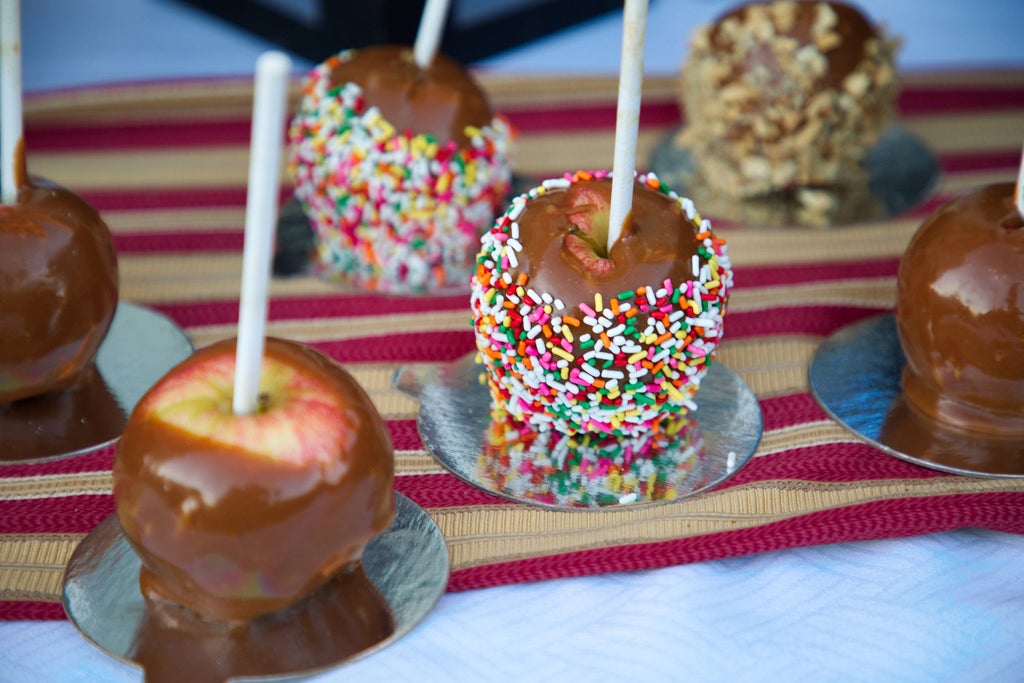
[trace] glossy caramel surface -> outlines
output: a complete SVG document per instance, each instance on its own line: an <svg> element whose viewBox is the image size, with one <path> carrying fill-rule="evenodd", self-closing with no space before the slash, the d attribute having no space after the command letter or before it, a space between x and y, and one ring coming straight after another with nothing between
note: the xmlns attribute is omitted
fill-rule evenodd
<svg viewBox="0 0 1024 683"><path fill-rule="evenodd" d="M645 286L660 287L666 278L677 284L693 278L692 257L697 250L696 230L677 203L666 195L634 182L633 204L620 237L611 248L604 270L595 270L574 256L568 247L573 224L572 215L583 208L576 203L581 193L594 191L609 203L612 183L610 178L575 183L566 190L553 191L530 200L518 218L523 249L519 255L519 271L528 274L530 286L538 291L545 291L572 307L581 301L591 306L598 291L606 302L625 291ZM603 243L605 238L599 234L598 242Z"/></svg>
<svg viewBox="0 0 1024 683"><path fill-rule="evenodd" d="M343 405L336 418L347 426L338 443L321 443L318 457L297 463L224 446L206 436L193 434L162 421L149 399L168 378L161 380L138 404L119 442L113 472L116 509L126 536L144 563L139 584L146 598L180 604L210 619L239 623L289 606L329 580L335 573L359 559L365 544L387 527L394 515L392 496L393 456L388 429L363 390L346 371L322 354L293 342L267 338L265 357L291 366L320 383L319 391L328 393ZM208 358L234 353L235 340L225 340L197 352L169 374L200 371ZM304 426L285 416L282 429L302 431ZM229 399L224 409L224 429L231 429L231 416ZM259 436L253 436L252 451L260 450Z"/></svg>
<svg viewBox="0 0 1024 683"><path fill-rule="evenodd" d="M394 632L394 622L387 603L369 580L360 565L349 571L340 572L324 586L290 609L234 627L207 621L178 606L164 603L149 605L130 651L131 658L143 667L147 683L222 683L242 676L268 676L330 665L373 647L388 638Z"/></svg>
<svg viewBox="0 0 1024 683"><path fill-rule="evenodd" d="M904 376L903 393L912 406L947 425L981 432L1024 434L1024 226L1012 202L1013 183L989 185L961 196L943 205L922 224L906 251L899 270L897 320L900 340L908 361Z"/></svg>
<svg viewBox="0 0 1024 683"><path fill-rule="evenodd" d="M433 136L442 142L453 140L462 148L469 142L464 132L467 126L481 127L491 122L493 113L484 93L468 71L455 61L441 54L436 54L430 65L421 69L415 63L411 48L402 46L382 45L360 48L347 60L340 62L332 72L331 81L335 87L351 81L361 86L366 107L377 106L384 117L400 132L409 131Z"/></svg>
<svg viewBox="0 0 1024 683"><path fill-rule="evenodd" d="M118 280L117 265L110 232L98 213L78 196L42 178L28 178L23 173L15 205L0 205L0 402L9 402L67 388L91 363L111 323L118 301Z"/></svg>

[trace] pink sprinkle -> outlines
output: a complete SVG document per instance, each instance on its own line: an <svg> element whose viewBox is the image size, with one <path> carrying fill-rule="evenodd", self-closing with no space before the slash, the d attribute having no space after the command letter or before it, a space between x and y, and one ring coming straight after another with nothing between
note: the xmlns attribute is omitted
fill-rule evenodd
<svg viewBox="0 0 1024 683"><path fill-rule="evenodd" d="M597 316L596 312L590 307L586 304L581 302L579 305L580 310L587 314L588 316L593 317Z"/></svg>

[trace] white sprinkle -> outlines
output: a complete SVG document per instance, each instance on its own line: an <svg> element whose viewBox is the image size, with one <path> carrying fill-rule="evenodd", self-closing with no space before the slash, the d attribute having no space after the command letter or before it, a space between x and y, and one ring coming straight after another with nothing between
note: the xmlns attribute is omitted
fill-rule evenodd
<svg viewBox="0 0 1024 683"><path fill-rule="evenodd" d="M694 253L691 260L692 271L695 278L699 276L700 272L699 257Z"/></svg>
<svg viewBox="0 0 1024 683"><path fill-rule="evenodd" d="M696 209L694 204L692 200L688 198L682 198L681 206L686 214L687 218L692 220L696 213Z"/></svg>
<svg viewBox="0 0 1024 683"><path fill-rule="evenodd" d="M514 237L509 239L506 243L507 247L515 250L516 251L522 251L522 246L520 242Z"/></svg>
<svg viewBox="0 0 1024 683"><path fill-rule="evenodd" d="M646 296L647 300L652 307L656 305L657 298L653 290L649 287L646 288Z"/></svg>
<svg viewBox="0 0 1024 683"><path fill-rule="evenodd" d="M560 189L569 187L571 184L570 179L560 178L548 179L542 181L542 186L547 189Z"/></svg>
<svg viewBox="0 0 1024 683"><path fill-rule="evenodd" d="M518 260L516 256L515 251L511 246L507 246L505 250L505 256L508 258L509 264L512 268L518 267Z"/></svg>
<svg viewBox="0 0 1024 683"><path fill-rule="evenodd" d="M588 364L583 364L581 367L582 371L596 378L600 376L600 371L596 369L592 366Z"/></svg>
<svg viewBox="0 0 1024 683"><path fill-rule="evenodd" d="M623 505L628 504L633 504L637 499L638 495L635 491L622 496L618 499L618 503Z"/></svg>

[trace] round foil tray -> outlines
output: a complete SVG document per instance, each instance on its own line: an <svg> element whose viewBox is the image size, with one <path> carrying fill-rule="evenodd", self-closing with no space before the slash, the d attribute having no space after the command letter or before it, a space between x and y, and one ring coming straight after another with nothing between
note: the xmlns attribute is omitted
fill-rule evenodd
<svg viewBox="0 0 1024 683"><path fill-rule="evenodd" d="M714 190L697 169L692 150L675 142L678 130L667 136L653 151L649 165L659 178L678 193L692 199L702 214L743 224L766 227L835 227L855 223L883 220L902 213L923 202L933 194L939 185L940 167L936 157L923 142L899 125L895 123L884 132L866 159L867 186L825 190L833 204L828 208L816 209L805 206L790 194L773 194L747 200L724 196Z"/></svg>
<svg viewBox="0 0 1024 683"><path fill-rule="evenodd" d="M839 330L820 345L810 364L808 374L811 391L825 411L859 437L890 455L915 464L945 472L969 476L1013 478L1024 477L1024 439L957 431L927 418L910 406L902 396L901 377L906 361L899 342L894 315L889 314L863 321Z"/></svg>
<svg viewBox="0 0 1024 683"><path fill-rule="evenodd" d="M483 369L472 353L454 362L440 366L430 365L404 366L395 373L394 386L420 401L418 428L425 447L452 475L477 488L515 502L551 509L584 510L641 507L671 503L708 490L726 481L751 460L763 430L762 412L756 397L746 382L719 362L711 366L695 398L699 408L687 418L688 437L683 444L671 444L660 453L656 464L642 463L651 482L657 479L660 486L622 495L617 491L588 490L584 496L565 495L566 474L562 470L522 486L509 471L494 467L497 461L522 445L514 441L493 440L492 429L494 425L489 390L481 380ZM579 482L574 480L569 488L576 489Z"/></svg>
<svg viewBox="0 0 1024 683"><path fill-rule="evenodd" d="M247 680L292 680L343 665L385 648L412 630L433 608L448 585L449 560L444 538L430 516L406 497L395 492L396 515L391 525L364 548L361 576L371 584L365 588L383 601L393 624L389 636L354 650L352 643L336 635L341 628L358 630L363 610L346 608L353 584L333 581L296 605L233 630L219 624L204 621L180 608L169 613L148 603L139 591L140 560L130 547L114 514L107 518L81 542L70 559L65 572L62 595L66 615L81 634L109 656L140 668L139 659L172 670L170 676L147 669L147 680L157 683L162 679L208 681Z"/></svg>
<svg viewBox="0 0 1024 683"><path fill-rule="evenodd" d="M143 394L170 369L189 356L195 350L187 335L167 317L153 310L122 301L117 308L109 330L92 365L73 386L62 391L0 405L0 465L55 460L81 455L112 443L119 437L130 413Z"/></svg>

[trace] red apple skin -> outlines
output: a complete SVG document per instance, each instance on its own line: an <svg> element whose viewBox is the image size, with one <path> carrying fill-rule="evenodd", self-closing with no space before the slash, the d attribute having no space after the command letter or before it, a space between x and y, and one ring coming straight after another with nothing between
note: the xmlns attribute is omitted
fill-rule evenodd
<svg viewBox="0 0 1024 683"><path fill-rule="evenodd" d="M202 349L168 373L139 401L117 446L113 474L116 511L128 540L143 562L139 585L147 599L173 602L213 620L238 624L287 607L317 589L338 571L359 560L365 544L386 528L393 518L393 452L386 424L356 381L343 368L319 352L290 341L267 338L260 386L267 399L265 409L251 416L234 416L231 407L236 340L226 340Z"/></svg>
<svg viewBox="0 0 1024 683"><path fill-rule="evenodd" d="M986 433L1024 435L1024 227L1013 203L1013 182L985 186L950 200L924 221L906 249L898 274L897 330L908 363L903 375L903 391L910 404L930 418L955 428Z"/></svg>
<svg viewBox="0 0 1024 683"><path fill-rule="evenodd" d="M8 402L60 390L72 384L91 363L109 328L118 303L118 276L116 259L109 229L94 209L76 195L48 181L36 178L20 184L16 205L0 205L0 402Z"/></svg>

